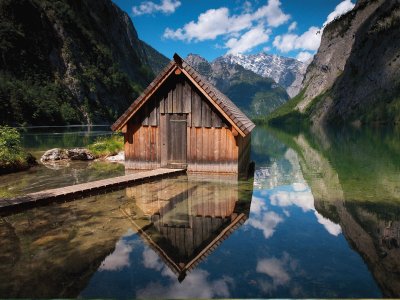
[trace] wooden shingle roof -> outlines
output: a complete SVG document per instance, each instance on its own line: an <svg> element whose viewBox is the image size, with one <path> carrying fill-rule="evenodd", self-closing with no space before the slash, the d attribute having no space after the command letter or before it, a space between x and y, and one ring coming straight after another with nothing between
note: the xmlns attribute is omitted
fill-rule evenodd
<svg viewBox="0 0 400 300"><path fill-rule="evenodd" d="M197 71L181 58L179 55L175 54L173 59L142 93L111 127L114 131L122 128L128 121L150 97L174 71L179 68L186 76L222 114L227 120L242 136L246 136L251 132L255 125L227 96L222 93L197 72Z"/></svg>

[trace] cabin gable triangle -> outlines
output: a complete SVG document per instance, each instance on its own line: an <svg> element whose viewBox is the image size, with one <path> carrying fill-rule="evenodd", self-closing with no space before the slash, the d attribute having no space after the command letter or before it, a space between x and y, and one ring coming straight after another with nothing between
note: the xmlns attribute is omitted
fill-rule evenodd
<svg viewBox="0 0 400 300"><path fill-rule="evenodd" d="M178 55L174 53L174 58L154 80L150 84L115 123L111 127L113 131L122 129L126 124L135 114L165 82L169 78L175 74L178 75L182 73L212 105L235 130L243 137L250 133L255 126L253 122L245 115L239 109L229 98L224 95L211 84L207 81Z"/></svg>

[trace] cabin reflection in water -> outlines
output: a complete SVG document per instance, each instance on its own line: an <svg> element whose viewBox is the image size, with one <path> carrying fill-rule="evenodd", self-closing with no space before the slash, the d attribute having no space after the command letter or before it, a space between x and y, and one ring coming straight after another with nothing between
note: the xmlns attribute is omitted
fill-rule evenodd
<svg viewBox="0 0 400 300"><path fill-rule="evenodd" d="M157 182L145 184L133 187L127 189L127 195L131 200L122 209L135 227L142 238L162 259L177 276L180 282L184 279L187 272L191 270L217 247L224 240L248 218L249 214L252 193L252 189L239 188L238 180L228 180L223 176L202 178L198 174L189 177L185 176L173 179L163 179ZM246 183L249 188L253 183Z"/></svg>

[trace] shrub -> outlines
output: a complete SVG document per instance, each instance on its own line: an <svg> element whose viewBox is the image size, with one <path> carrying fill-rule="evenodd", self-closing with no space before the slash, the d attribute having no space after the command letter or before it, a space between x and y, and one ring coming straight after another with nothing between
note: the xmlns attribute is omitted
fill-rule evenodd
<svg viewBox="0 0 400 300"><path fill-rule="evenodd" d="M35 158L29 153L25 152L21 144L21 138L19 133L16 129L5 126L0 126L0 174L3 174L17 171L27 169L32 165L37 164Z"/></svg>
<svg viewBox="0 0 400 300"><path fill-rule="evenodd" d="M124 142L123 135L122 137L121 135L117 133L107 137L98 137L94 143L89 145L88 148L91 152L96 158L109 156L118 154L118 152L122 151L124 148Z"/></svg>

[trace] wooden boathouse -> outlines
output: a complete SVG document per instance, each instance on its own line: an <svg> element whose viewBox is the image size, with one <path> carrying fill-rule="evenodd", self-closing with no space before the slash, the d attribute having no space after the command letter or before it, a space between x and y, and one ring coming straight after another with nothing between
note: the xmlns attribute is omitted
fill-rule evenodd
<svg viewBox="0 0 400 300"><path fill-rule="evenodd" d="M231 100L219 91L180 57L175 53L174 58L112 126L112 131L121 130L125 137L125 165L127 169L153 169L161 167L184 168L189 172L234 173L246 173L249 165L250 153L251 132L255 125Z"/></svg>
<svg viewBox="0 0 400 300"><path fill-rule="evenodd" d="M150 247L176 275L179 281L183 281L187 273L191 271L210 254L241 225L248 219L250 210L252 195L252 190L239 192L238 181L225 181L225 175L216 180L209 180L205 175L203 180L195 175L177 177L176 179L166 178L125 189L130 200L119 208L133 225L133 229Z"/></svg>

